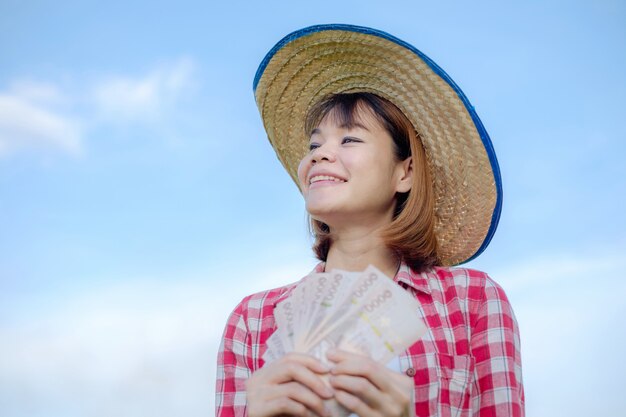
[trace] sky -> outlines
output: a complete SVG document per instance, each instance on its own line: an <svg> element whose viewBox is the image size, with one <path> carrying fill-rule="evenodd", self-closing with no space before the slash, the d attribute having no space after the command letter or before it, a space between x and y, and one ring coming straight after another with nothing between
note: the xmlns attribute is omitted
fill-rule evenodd
<svg viewBox="0 0 626 417"><path fill-rule="evenodd" d="M504 202L499 228L486 252L466 266L488 272L506 290L520 324L527 415L537 416L623 415L626 336L623 267L626 251L626 164L622 163L626 149L626 80L626 3L619 1L478 1L294 2L30 1L0 0L0 415L5 417L198 416L213 415L216 353L227 316L245 295L298 280L315 266L302 198L269 145L253 98L252 83L257 66L270 48L288 32L317 23L349 23L380 28L414 45L440 65L468 95L492 138L503 174Z"/></svg>

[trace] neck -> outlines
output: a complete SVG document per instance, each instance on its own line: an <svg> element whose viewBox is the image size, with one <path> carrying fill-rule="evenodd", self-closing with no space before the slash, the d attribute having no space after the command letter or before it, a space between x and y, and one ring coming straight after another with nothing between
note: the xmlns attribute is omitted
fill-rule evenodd
<svg viewBox="0 0 626 417"><path fill-rule="evenodd" d="M327 257L326 266L326 272L335 269L341 269L351 271L362 271L370 265L374 266L380 270L386 275L391 278L395 276L397 272L399 261L389 249L384 244L377 231L370 228L354 228L349 230L333 231L333 241Z"/></svg>

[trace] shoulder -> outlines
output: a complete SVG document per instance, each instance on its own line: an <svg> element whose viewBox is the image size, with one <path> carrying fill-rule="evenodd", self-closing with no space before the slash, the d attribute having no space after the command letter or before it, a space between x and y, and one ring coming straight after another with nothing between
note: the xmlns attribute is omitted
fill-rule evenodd
<svg viewBox="0 0 626 417"><path fill-rule="evenodd" d="M438 290L446 293L450 293L479 302L489 298L506 298L504 291L500 285L485 272L474 269L459 267L436 267L428 273L429 279L429 285L432 290Z"/></svg>
<svg viewBox="0 0 626 417"><path fill-rule="evenodd" d="M248 311L261 310L269 306L273 307L290 293L297 286L297 281L292 283L279 287L253 293L246 296L240 301L235 310Z"/></svg>
<svg viewBox="0 0 626 417"><path fill-rule="evenodd" d="M286 285L266 290L253 293L243 298L235 308L234 312L246 316L258 316L271 315L276 304L288 297L295 288L307 276L305 276L296 281ZM323 263L319 263L312 272L319 272L323 270Z"/></svg>
<svg viewBox="0 0 626 417"><path fill-rule="evenodd" d="M278 301L293 289L296 284L290 284L285 286L254 293L245 297L238 303L230 314L227 321L223 337L226 348L231 347L234 351L236 343L241 344L243 343L250 346L257 346L265 340L274 329L274 308ZM250 365L252 370L254 366Z"/></svg>
<svg viewBox="0 0 626 417"><path fill-rule="evenodd" d="M460 267L437 267L421 275L428 279L428 288L434 301L444 305L448 311L457 311L463 314L467 323L473 325L482 317L493 315L505 316L514 318L513 310L505 292L499 284L486 273L478 270Z"/></svg>
<svg viewBox="0 0 626 417"><path fill-rule="evenodd" d="M519 350L519 332L516 318L513 309L503 288L485 272L467 268L459 268L437 267L430 272L429 286L432 292L433 299L443 304L450 315L454 315L458 318L463 317L463 321L468 327L468 337L474 345L482 343L484 337L491 333L491 339L499 338L510 341L509 350L514 349Z"/></svg>
<svg viewBox="0 0 626 417"><path fill-rule="evenodd" d="M241 300L233 311L246 318L251 316L253 317L264 316L269 314L271 315L276 304L288 296L298 283L296 282L279 287L254 293L246 296Z"/></svg>

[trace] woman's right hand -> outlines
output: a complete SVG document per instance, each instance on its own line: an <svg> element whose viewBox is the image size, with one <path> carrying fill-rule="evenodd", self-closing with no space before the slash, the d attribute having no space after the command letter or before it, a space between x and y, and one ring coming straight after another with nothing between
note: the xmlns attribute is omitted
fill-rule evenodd
<svg viewBox="0 0 626 417"><path fill-rule="evenodd" d="M322 380L321 376L329 373L329 368L318 360L311 356L297 353L289 353L281 358L268 364L254 373L247 381L247 409L249 417L266 417L282 415L289 415L307 417L312 412L321 417L326 417L323 400L332 398L333 392Z"/></svg>

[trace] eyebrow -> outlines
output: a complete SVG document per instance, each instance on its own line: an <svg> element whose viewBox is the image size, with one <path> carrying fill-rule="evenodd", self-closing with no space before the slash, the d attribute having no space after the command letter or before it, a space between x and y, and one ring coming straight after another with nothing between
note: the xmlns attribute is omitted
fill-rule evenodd
<svg viewBox="0 0 626 417"><path fill-rule="evenodd" d="M366 126L359 122L354 122L349 124L345 123L339 126L339 128L343 129L347 129L360 128L364 130L369 131L369 130ZM315 134L321 134L321 130L318 128L314 128L311 132L311 136Z"/></svg>

